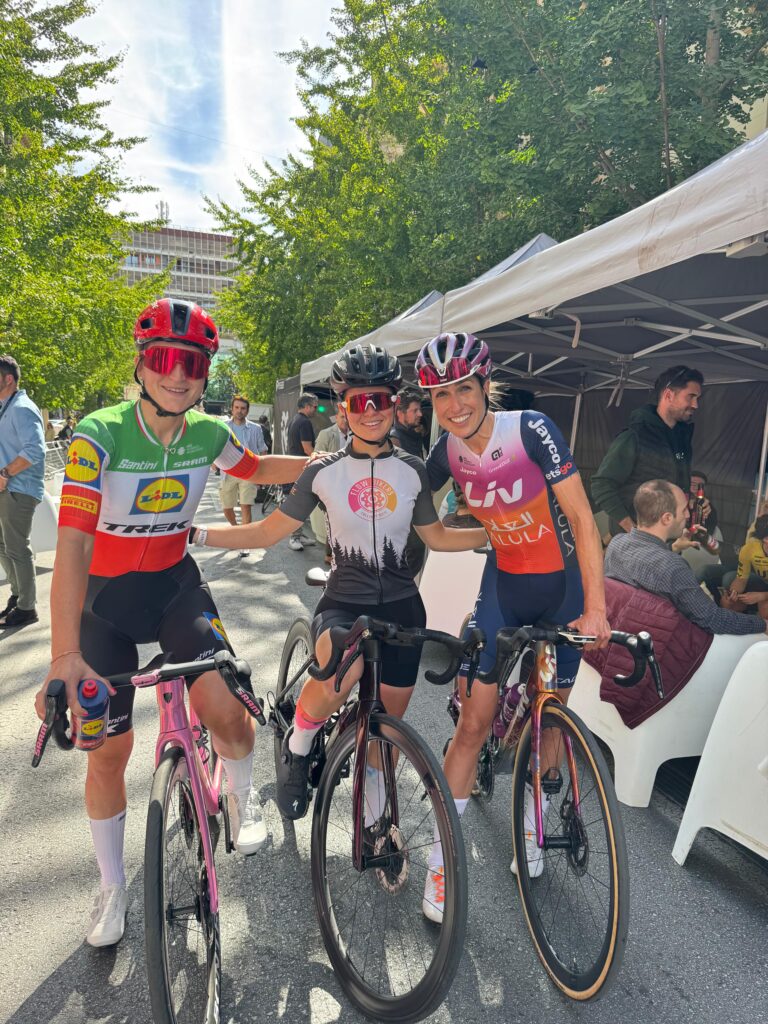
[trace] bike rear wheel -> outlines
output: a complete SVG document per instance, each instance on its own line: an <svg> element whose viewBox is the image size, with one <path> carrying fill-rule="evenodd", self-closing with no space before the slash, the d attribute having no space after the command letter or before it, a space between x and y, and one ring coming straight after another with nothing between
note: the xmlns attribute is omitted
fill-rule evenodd
<svg viewBox="0 0 768 1024"><path fill-rule="evenodd" d="M467 873L464 849L454 802L434 755L410 726L386 714L375 713L370 722L369 764L375 749L381 765L390 757L395 793L386 793L380 818L369 834L365 868L357 873L352 862L354 753L355 729L348 729L328 747L326 767L318 790L312 828L312 876L314 897L324 943L339 981L354 1004L367 1016L382 1021L414 1021L424 1018L440 1004L451 986L463 948L467 913ZM436 824L442 845L445 877L445 899L442 926L434 925L422 915L422 901Z"/></svg>
<svg viewBox="0 0 768 1024"><path fill-rule="evenodd" d="M629 874L623 826L610 774L596 741L581 720L566 707L551 701L542 712L542 747L551 751L558 763L561 784L550 783L549 805L543 812L545 838L569 841L566 847L537 850L534 823L525 821L525 788L530 766L532 721L529 717L520 740L514 769L512 803L513 837L518 884L525 917L537 953L553 982L570 998L582 1001L595 997L619 968L626 943L629 918ZM530 863L526 851L526 833L532 855ZM574 785L579 793L578 808L574 799ZM566 752L570 744L572 761Z"/></svg>
<svg viewBox="0 0 768 1024"><path fill-rule="evenodd" d="M274 751L276 770L279 769L282 745L286 730L293 722L297 700L300 692L300 684L296 685L290 692L286 693L287 686L312 653L313 649L309 622L302 618L294 621L287 635L281 657L275 696Z"/></svg>
<svg viewBox="0 0 768 1024"><path fill-rule="evenodd" d="M218 914L211 914L207 875L203 857L199 821L190 786L187 761L181 749L174 746L166 752L155 773L150 796L145 845L145 946L150 997L155 1024L218 1024L220 1018L221 952Z"/></svg>

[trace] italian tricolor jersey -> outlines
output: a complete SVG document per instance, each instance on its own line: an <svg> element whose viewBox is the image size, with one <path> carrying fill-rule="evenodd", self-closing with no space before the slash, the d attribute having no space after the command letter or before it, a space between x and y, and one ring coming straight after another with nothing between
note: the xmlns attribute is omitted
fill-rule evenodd
<svg viewBox="0 0 768 1024"><path fill-rule="evenodd" d="M185 555L187 536L205 486L211 464L242 480L252 476L258 465L258 456L246 449L224 423L202 413L189 411L178 433L165 448L145 423L139 402L126 402L88 414L79 424L69 446L58 523L95 535L90 574L112 577L135 571L160 571L179 562Z"/></svg>

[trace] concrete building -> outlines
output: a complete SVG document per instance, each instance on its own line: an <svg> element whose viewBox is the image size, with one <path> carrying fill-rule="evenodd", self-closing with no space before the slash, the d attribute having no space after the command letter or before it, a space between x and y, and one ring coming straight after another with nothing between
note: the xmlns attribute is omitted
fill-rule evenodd
<svg viewBox="0 0 768 1024"><path fill-rule="evenodd" d="M232 257L233 238L227 235L176 227L167 226L155 231L135 231L125 257L124 270L130 284L158 274L172 263L171 284L163 294L194 302L204 307L215 317L216 293L232 286L238 264ZM227 352L238 346L237 340L223 329L221 333L221 352Z"/></svg>

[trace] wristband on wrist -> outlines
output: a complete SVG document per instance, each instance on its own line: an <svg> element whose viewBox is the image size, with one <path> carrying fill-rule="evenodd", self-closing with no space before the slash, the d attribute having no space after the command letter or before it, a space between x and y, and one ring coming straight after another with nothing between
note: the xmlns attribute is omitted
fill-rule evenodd
<svg viewBox="0 0 768 1024"><path fill-rule="evenodd" d="M6 467L0 469L0 476L7 480L11 480L11 475Z"/></svg>
<svg viewBox="0 0 768 1024"><path fill-rule="evenodd" d="M63 652L50 660L52 665L63 658L69 655L74 654L81 655L81 651L78 649L74 649Z"/></svg>
<svg viewBox="0 0 768 1024"><path fill-rule="evenodd" d="M190 543L196 546L206 546L207 534L208 532L206 528L192 527L190 530Z"/></svg>

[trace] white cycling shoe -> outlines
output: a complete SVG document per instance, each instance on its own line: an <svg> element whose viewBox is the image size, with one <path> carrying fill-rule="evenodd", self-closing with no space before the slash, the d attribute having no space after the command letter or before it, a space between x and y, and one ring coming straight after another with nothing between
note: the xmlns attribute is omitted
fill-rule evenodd
<svg viewBox="0 0 768 1024"><path fill-rule="evenodd" d="M115 885L103 888L95 898L86 940L92 947L102 947L114 945L122 939L125 929L125 923L128 901L127 891L125 887Z"/></svg>
<svg viewBox="0 0 768 1024"><path fill-rule="evenodd" d="M232 792L228 793L228 805L232 840L237 850L245 856L256 853L264 844L267 838L267 830L260 811L258 794L252 787L247 796Z"/></svg>
<svg viewBox="0 0 768 1024"><path fill-rule="evenodd" d="M422 905L422 910L425 917L434 923L442 924L443 918L445 895L445 879L443 865L434 869L428 868Z"/></svg>
<svg viewBox="0 0 768 1024"><path fill-rule="evenodd" d="M535 813L532 787L526 782L525 791L525 839L526 855L529 877L534 878L540 877L544 870L544 851L538 846L536 832ZM550 799L542 793L542 817L545 818L550 804ZM513 874L517 875L517 867L515 857L509 867Z"/></svg>

